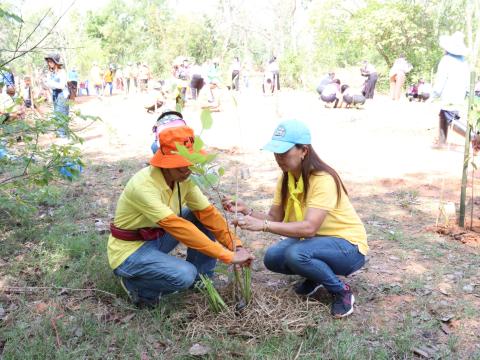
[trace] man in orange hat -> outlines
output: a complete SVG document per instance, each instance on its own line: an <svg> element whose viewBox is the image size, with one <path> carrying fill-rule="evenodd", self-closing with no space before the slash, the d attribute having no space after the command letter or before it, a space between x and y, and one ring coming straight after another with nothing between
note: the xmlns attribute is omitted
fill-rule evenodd
<svg viewBox="0 0 480 360"><path fill-rule="evenodd" d="M188 126L166 128L159 135L160 146L150 161L150 165L136 173L128 182L118 201L114 221L111 225L111 234L108 241L108 254L109 264L134 303L139 306L152 306L158 303L159 296L190 288L201 273L211 277L218 258L224 263L241 264L248 263L254 259L253 255L243 248L241 242L228 228L227 222L196 185L189 179L191 163L177 153L176 144L182 144L192 151L194 140L194 131ZM187 256L185 261L169 254L181 242L187 246ZM233 253L233 240L238 250Z"/></svg>

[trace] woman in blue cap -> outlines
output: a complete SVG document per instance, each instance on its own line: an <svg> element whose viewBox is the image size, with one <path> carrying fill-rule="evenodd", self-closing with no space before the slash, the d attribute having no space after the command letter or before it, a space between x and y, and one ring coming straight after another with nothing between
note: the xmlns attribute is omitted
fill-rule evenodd
<svg viewBox="0 0 480 360"><path fill-rule="evenodd" d="M300 275L305 279L295 290L298 295L313 296L322 285L333 295L332 315L339 318L353 313L354 296L349 286L339 279L337 275L347 276L363 267L368 249L366 231L351 203L344 185L336 171L320 159L311 144L310 130L302 122L295 120L287 120L278 125L271 140L263 149L273 152L282 174L278 180L272 206L267 214L255 211L240 200L237 200L237 211L244 215L238 218L238 224L242 229L275 233L285 238L267 249L264 259L265 266L271 271L290 275ZM224 208L229 211L234 211L234 201L226 197L223 201Z"/></svg>

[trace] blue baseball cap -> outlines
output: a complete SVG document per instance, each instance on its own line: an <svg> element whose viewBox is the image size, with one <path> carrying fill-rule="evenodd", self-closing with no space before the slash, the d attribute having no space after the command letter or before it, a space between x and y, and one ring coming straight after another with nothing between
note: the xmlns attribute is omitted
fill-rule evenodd
<svg viewBox="0 0 480 360"><path fill-rule="evenodd" d="M310 131L306 125L302 122L297 120L287 120L280 123L275 130L273 135L271 141L265 145L262 149L270 151L276 153L284 153L291 149L294 145L299 144L311 144L311 136Z"/></svg>

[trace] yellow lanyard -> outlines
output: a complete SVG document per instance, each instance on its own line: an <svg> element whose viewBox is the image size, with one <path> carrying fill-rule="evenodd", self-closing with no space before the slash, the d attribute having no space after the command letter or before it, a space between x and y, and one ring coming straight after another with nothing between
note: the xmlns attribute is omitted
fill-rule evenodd
<svg viewBox="0 0 480 360"><path fill-rule="evenodd" d="M284 222L289 222L289 217L293 207L295 215L296 221L303 221L304 217L302 212L301 205L299 198L299 196L303 193L304 189L303 177L301 175L296 185L295 184L295 179L293 175L288 171L288 189L289 195L285 211Z"/></svg>

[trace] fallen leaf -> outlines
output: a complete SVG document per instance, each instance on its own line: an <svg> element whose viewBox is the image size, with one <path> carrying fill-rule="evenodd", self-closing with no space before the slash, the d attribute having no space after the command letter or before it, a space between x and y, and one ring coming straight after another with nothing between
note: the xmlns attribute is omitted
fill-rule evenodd
<svg viewBox="0 0 480 360"><path fill-rule="evenodd" d="M206 346L196 343L189 349L189 354L193 356L203 356L207 354L211 351L210 347Z"/></svg>
<svg viewBox="0 0 480 360"><path fill-rule="evenodd" d="M441 329L444 333L448 335L449 334L451 333L451 330L449 326L445 324L441 324Z"/></svg>
<svg viewBox="0 0 480 360"><path fill-rule="evenodd" d="M450 322L454 317L454 315L452 314L448 314L444 316L440 319L443 322Z"/></svg>
<svg viewBox="0 0 480 360"><path fill-rule="evenodd" d="M434 346L426 345L421 345L423 346L413 348L412 350L415 354L425 358L431 358L436 353L438 349Z"/></svg>
<svg viewBox="0 0 480 360"><path fill-rule="evenodd" d="M149 360L149 359L148 355L144 352L142 352L141 355L141 360Z"/></svg>
<svg viewBox="0 0 480 360"><path fill-rule="evenodd" d="M131 321L135 316L136 314L134 313L130 313L132 314L129 314L122 318L120 320L121 323L127 323Z"/></svg>
<svg viewBox="0 0 480 360"><path fill-rule="evenodd" d="M118 315L113 313L107 312L97 313L96 315L99 320L99 321L105 322L119 321L119 319Z"/></svg>
<svg viewBox="0 0 480 360"><path fill-rule="evenodd" d="M425 358L429 358L430 356L428 352L421 348L413 348L412 350L414 354L418 355Z"/></svg>
<svg viewBox="0 0 480 360"><path fill-rule="evenodd" d="M47 304L43 302L40 302L35 305L35 311L39 314L41 314L45 312L48 308L48 304Z"/></svg>
<svg viewBox="0 0 480 360"><path fill-rule="evenodd" d="M448 296L452 293L450 292L452 287L450 284L446 283L441 283L439 284L438 285L438 291L444 295Z"/></svg>
<svg viewBox="0 0 480 360"><path fill-rule="evenodd" d="M451 320L449 324L452 329L454 329L459 328L461 324L460 320Z"/></svg>

